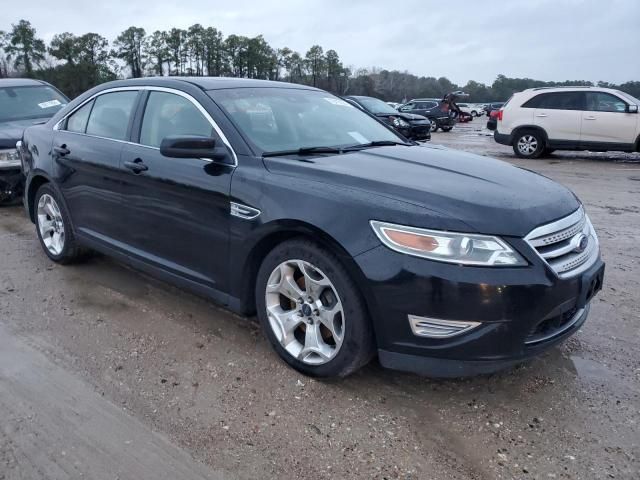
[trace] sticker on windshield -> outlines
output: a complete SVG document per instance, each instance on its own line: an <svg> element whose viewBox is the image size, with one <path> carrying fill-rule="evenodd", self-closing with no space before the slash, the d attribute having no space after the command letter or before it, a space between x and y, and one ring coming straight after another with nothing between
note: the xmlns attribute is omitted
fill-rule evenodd
<svg viewBox="0 0 640 480"><path fill-rule="evenodd" d="M54 100L56 99L45 102L39 103L38 106L42 109L50 108L56 106L61 105L61 102L58 100Z"/></svg>
<svg viewBox="0 0 640 480"><path fill-rule="evenodd" d="M352 131L347 133L360 144L370 143L370 141L365 137L363 135L356 131Z"/></svg>
<svg viewBox="0 0 640 480"><path fill-rule="evenodd" d="M347 102L338 98L327 97L323 97L324 100L334 105L341 106L345 106L350 107L351 105Z"/></svg>

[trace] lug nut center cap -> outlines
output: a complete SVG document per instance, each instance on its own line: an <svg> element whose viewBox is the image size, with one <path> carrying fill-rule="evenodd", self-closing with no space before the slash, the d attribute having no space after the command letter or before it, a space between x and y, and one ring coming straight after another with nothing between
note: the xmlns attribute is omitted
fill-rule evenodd
<svg viewBox="0 0 640 480"><path fill-rule="evenodd" d="M312 315L312 310L310 305L306 303L304 304L303 304L301 309L303 314L303 315L308 317Z"/></svg>

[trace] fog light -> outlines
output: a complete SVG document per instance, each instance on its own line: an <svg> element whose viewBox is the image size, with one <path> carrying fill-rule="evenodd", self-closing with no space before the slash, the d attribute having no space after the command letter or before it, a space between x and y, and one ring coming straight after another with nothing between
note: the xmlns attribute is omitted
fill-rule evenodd
<svg viewBox="0 0 640 480"><path fill-rule="evenodd" d="M409 315L408 317L411 328L413 332L416 336L434 338L447 338L459 335L475 328L481 324L480 322L466 321L457 321L437 319L417 316L413 315Z"/></svg>

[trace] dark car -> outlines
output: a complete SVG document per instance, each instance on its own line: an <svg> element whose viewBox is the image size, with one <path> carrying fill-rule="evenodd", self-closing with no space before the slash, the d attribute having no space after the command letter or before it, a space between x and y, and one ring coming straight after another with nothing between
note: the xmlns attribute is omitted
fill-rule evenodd
<svg viewBox="0 0 640 480"><path fill-rule="evenodd" d="M430 131L435 132L439 128L445 132L449 131L455 126L455 121L448 105L444 104L441 100L435 99L415 99L402 105L398 110L404 113L411 113L427 117L431 122L432 126Z"/></svg>
<svg viewBox="0 0 640 480"><path fill-rule="evenodd" d="M492 103L488 103L484 108L485 113L486 112L487 116L490 116L491 112L496 111L503 107L504 103L506 102L494 102Z"/></svg>
<svg viewBox="0 0 640 480"><path fill-rule="evenodd" d="M492 110L489 115L489 118L486 125L487 129L491 130L492 131L496 130L497 126L498 117L500 110Z"/></svg>
<svg viewBox="0 0 640 480"><path fill-rule="evenodd" d="M494 159L425 144L410 143L361 110L324 91L301 85L247 79L158 77L105 83L81 95L45 124L27 128L20 149L27 176L24 202L45 253L53 262L66 263L81 259L84 249L94 249L204 295L243 315L256 314L273 348L292 367L313 376L345 376L377 356L383 366L441 376L456 376L492 371L525 360L574 334L586 320L592 296L601 288L604 268L596 234L580 202L571 191L543 176Z"/></svg>
<svg viewBox="0 0 640 480"><path fill-rule="evenodd" d="M431 123L428 118L416 114L400 112L381 100L373 97L363 96L345 96L344 99L353 103L387 124L407 138L418 141L431 139Z"/></svg>
<svg viewBox="0 0 640 480"><path fill-rule="evenodd" d="M35 123L44 121L50 118L59 110L68 103L68 99L51 85L42 81L27 79L0 79L0 202L10 202L22 194L23 182L24 178L22 174L19 155L15 145L20 139L25 128Z"/></svg>

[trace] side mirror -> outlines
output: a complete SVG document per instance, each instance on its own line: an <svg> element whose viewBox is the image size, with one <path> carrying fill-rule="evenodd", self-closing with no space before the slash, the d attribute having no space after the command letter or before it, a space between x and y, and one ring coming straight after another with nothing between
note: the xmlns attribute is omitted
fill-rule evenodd
<svg viewBox="0 0 640 480"><path fill-rule="evenodd" d="M638 105L633 104L631 105L627 105L626 110L627 113L638 113Z"/></svg>
<svg viewBox="0 0 640 480"><path fill-rule="evenodd" d="M223 161L228 159L228 154L225 147L217 147L215 139L211 137L195 136L168 136L163 139L160 146L160 153L166 157L179 158L203 158Z"/></svg>

